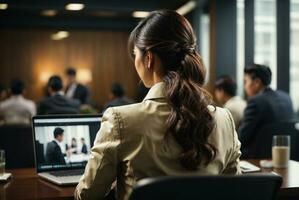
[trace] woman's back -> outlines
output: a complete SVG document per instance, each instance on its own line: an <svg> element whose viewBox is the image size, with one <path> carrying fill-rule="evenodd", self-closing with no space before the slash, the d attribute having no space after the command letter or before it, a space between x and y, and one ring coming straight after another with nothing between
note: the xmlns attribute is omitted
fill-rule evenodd
<svg viewBox="0 0 299 200"><path fill-rule="evenodd" d="M103 172L101 178L96 178L87 172L84 177L85 181L78 186L79 191L92 186L88 183L93 183L94 191L89 191L88 194L103 197L110 188L112 182L117 178L117 189L118 199L126 199L135 183L142 178L171 175L185 175L189 174L200 175L213 175L226 173L235 174L240 173L240 169L238 161L240 154L240 144L237 137L231 115L227 110L218 107L208 106L216 122L216 125L209 138L209 142L217 148L217 153L215 159L205 166L204 164L200 165L197 170L191 171L187 170L181 166L177 159L181 152L181 148L172 137L165 138L166 122L170 112L170 108L165 99L164 88L164 83L158 83L151 88L143 102L126 106L116 107L107 110L103 118L102 127L97 137L92 151L93 161L88 163L87 170L97 169ZM98 154L98 152L106 152L103 154Z"/></svg>

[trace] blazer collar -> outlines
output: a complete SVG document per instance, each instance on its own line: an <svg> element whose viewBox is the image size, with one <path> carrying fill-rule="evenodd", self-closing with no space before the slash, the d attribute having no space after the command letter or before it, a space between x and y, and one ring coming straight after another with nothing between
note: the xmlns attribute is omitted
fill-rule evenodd
<svg viewBox="0 0 299 200"><path fill-rule="evenodd" d="M267 87L260 92L259 94L260 94L273 91L271 87L267 86L269 87Z"/></svg>
<svg viewBox="0 0 299 200"><path fill-rule="evenodd" d="M273 91L271 87L266 87L263 92L272 91Z"/></svg>
<svg viewBox="0 0 299 200"><path fill-rule="evenodd" d="M158 83L157 83L151 87L149 91L143 101L153 99L165 98L166 97L165 92L165 84L164 82L160 82Z"/></svg>

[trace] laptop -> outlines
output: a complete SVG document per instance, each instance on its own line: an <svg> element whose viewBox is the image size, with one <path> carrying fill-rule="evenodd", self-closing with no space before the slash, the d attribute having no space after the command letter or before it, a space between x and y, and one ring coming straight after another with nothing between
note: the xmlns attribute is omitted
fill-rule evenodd
<svg viewBox="0 0 299 200"><path fill-rule="evenodd" d="M73 185L78 183L83 173L88 160L90 156L90 150L94 142L95 137L101 126L101 115L54 115L52 116L36 116L32 118L34 153L35 151L35 164L38 176L51 182L60 185Z"/></svg>

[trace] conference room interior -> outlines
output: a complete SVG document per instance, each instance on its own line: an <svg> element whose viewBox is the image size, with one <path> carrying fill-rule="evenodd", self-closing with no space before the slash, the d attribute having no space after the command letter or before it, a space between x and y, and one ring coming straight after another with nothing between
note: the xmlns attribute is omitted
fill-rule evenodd
<svg viewBox="0 0 299 200"><path fill-rule="evenodd" d="M170 10L175 11L186 18L192 26L196 40L194 51L198 52L202 60L206 73L204 84L200 86L211 95L212 105L229 110L235 133L241 143L240 169L242 173L224 175L224 173L195 175L185 174L178 176L147 177L147 181L136 182L128 199L220 199L299 199L299 0L127 0L97 0L76 1L46 0L42 1L0 0L0 199L73 199L77 184L59 185L50 182L38 176L39 170L45 168L52 162L48 153L51 143L59 145L60 151L64 156L58 164L70 166L78 161L85 166L96 143L101 124L95 125L93 119L100 119L113 108L146 102L150 88L145 86L137 72L134 60L128 41L132 30L154 10ZM104 199L115 199L114 195L116 183L112 183L113 188ZM252 95L248 81L258 84ZM253 107L263 111L257 114L253 111ZM155 121L148 121L148 126L154 126ZM48 126L43 124L48 118L50 122ZM278 151L286 147L288 152ZM39 165L41 158L44 165ZM43 155L39 156L40 148Z"/></svg>

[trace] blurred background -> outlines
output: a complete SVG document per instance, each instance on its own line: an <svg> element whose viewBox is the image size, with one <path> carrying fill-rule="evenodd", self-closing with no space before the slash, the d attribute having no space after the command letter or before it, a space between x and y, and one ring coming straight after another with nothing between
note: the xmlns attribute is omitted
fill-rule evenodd
<svg viewBox="0 0 299 200"><path fill-rule="evenodd" d="M67 80L65 71L70 68L76 69L76 81L87 87L90 93L89 102L97 111L101 111L110 100L111 86L115 83L121 85L126 96L133 102L140 101L146 92L142 91L133 63L130 59L127 50L127 41L130 31L137 25L138 21L147 15L150 10L167 9L176 10L190 21L197 35L198 50L202 56L208 72L206 88L213 94L215 81L220 75L228 74L236 80L238 87L237 91L238 95L244 97L243 82L244 67L252 62L267 65L271 68L273 75L272 88L282 90L290 94L294 105L294 109L298 112L299 104L299 0L199 0L195 1L181 0L121 0L96 0L75 1L53 0L34 1L16 0L0 0L0 83L2 88L9 88L11 80L16 78L21 79L25 82L26 87L24 96L37 102L41 101L46 95L46 88L49 78L55 74L61 76L66 89Z"/></svg>

